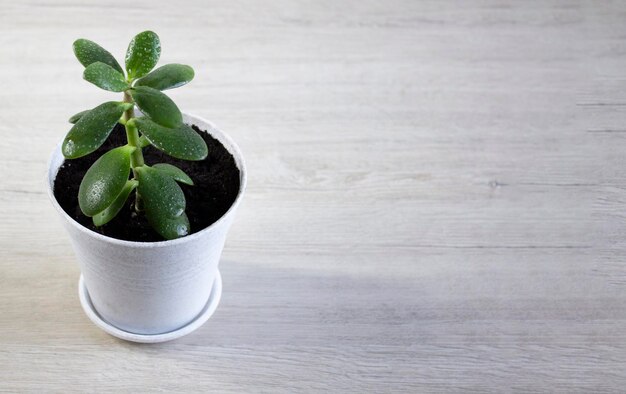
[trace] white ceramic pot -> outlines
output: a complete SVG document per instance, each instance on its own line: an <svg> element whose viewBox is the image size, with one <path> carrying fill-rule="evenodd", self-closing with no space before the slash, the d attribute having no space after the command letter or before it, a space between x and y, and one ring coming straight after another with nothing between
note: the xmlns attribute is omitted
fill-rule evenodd
<svg viewBox="0 0 626 394"><path fill-rule="evenodd" d="M184 121L188 124L194 124L220 141L233 156L240 173L240 190L232 206L219 220L201 231L179 239L157 242L136 242L114 239L89 230L71 218L60 206L54 197L53 184L57 173L64 160L59 144L50 158L47 177L48 193L68 232L78 260L87 295L81 294L84 309L86 298L96 311L85 309L90 318L109 333L126 332L128 336L116 335L126 339L147 342L157 342L164 338L172 339L180 334L141 340L132 335L160 335L177 332L185 334L198 326L198 316L204 314L206 319L207 306L214 284L220 288L218 266L227 233L246 187L246 170L240 150L232 140L209 122L198 117L185 114ZM213 299L212 311L217 306ZM93 315L102 320L97 322Z"/></svg>

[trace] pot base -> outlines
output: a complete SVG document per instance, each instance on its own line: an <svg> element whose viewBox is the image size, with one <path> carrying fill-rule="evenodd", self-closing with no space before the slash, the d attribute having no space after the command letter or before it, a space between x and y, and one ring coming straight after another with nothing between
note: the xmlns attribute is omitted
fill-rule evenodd
<svg viewBox="0 0 626 394"><path fill-rule="evenodd" d="M205 306L196 318L186 325L176 330L160 334L138 334L122 330L109 323L100 316L93 305L81 274L79 281L79 297L82 308L90 320L101 329L111 335L127 341L142 343L158 343L173 340L189 334L204 324L212 315L215 311L220 301L222 292L222 278L218 269L209 299Z"/></svg>

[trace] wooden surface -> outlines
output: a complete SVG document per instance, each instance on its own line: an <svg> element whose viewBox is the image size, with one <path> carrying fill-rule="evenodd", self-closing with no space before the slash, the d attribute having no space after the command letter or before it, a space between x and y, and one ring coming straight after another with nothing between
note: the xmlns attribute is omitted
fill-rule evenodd
<svg viewBox="0 0 626 394"><path fill-rule="evenodd" d="M97 2L35 0L0 4L0 215L0 391L112 392L361 392L520 391L623 392L626 379L626 3L615 1L277 1L171 2L150 0ZM84 82L70 45L78 37L92 38L121 58L132 35L147 28L158 31L163 43L162 63L190 63L197 71L193 83L170 94L184 110L211 119L240 143L249 167L249 189L227 242L221 265L225 291L218 311L201 330L174 342L149 347L119 341L98 330L83 314L77 298L78 269L69 241L45 193L43 178L49 153L69 128L66 119L73 113L115 97Z"/></svg>

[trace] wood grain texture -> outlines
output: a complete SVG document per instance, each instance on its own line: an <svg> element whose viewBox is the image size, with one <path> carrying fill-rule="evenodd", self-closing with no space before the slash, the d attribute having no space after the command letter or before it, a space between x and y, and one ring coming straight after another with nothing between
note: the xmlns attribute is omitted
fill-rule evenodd
<svg viewBox="0 0 626 394"><path fill-rule="evenodd" d="M0 3L0 215L0 391L13 392L455 392L623 392L626 382L626 175L626 5L618 1L317 1L111 1L95 3L38 0ZM221 265L225 291L218 311L200 331L174 342L152 346L123 343L96 329L82 313L77 296L78 269L68 240L45 194L43 179L50 151L68 130L68 116L115 96L81 81L82 66L72 57L71 42L78 37L92 38L121 58L129 39L141 29L157 30L163 41L162 62L189 63L197 70L192 84L170 92L181 108L214 121L240 144L249 166L249 189L229 237Z"/></svg>

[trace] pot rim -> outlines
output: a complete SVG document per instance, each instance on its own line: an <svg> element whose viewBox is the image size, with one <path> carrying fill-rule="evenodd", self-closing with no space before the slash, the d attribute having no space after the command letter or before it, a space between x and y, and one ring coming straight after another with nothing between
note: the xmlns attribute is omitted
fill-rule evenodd
<svg viewBox="0 0 626 394"><path fill-rule="evenodd" d="M59 169L52 174L51 173L52 162L60 148L63 140L58 143L48 159L46 179L46 187L48 196L56 210L76 228L80 231L87 234L93 238L116 245L128 247L143 248L168 247L194 241L207 233L214 231L230 214L231 216L240 203L247 185L247 174L245 162L239 146L232 140L230 136L222 131L211 122L201 117L189 113L183 112L183 116L186 116L190 122L196 121L204 123L207 127L205 131L215 138L233 155L236 164L239 164L240 181L239 190L235 199L228 210L217 220L207 227L197 232L177 239L148 242L123 240L103 235L92 230L80 224L67 214L55 198L53 188L50 186L54 184L53 174L55 179Z"/></svg>

